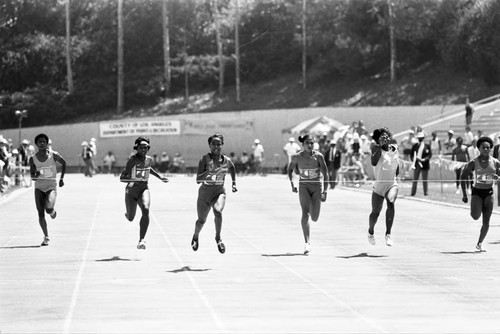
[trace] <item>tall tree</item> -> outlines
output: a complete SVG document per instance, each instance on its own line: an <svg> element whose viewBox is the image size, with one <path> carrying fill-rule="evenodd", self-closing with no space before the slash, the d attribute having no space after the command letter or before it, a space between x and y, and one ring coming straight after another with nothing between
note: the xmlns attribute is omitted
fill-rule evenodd
<svg viewBox="0 0 500 334"><path fill-rule="evenodd" d="M120 115L124 110L124 67L123 32L123 0L118 0L118 8L117 12L118 16L118 47L117 51L118 57L117 61L118 65L118 73L117 96L117 111Z"/></svg>
<svg viewBox="0 0 500 334"><path fill-rule="evenodd" d="M390 46L390 81L393 82L396 80L396 60L397 62L396 54L397 50L396 47L394 31L393 8L393 4L391 0L387 0L388 12L388 19Z"/></svg>
<svg viewBox="0 0 500 334"><path fill-rule="evenodd" d="M164 88L166 94L170 94L171 90L171 78L170 55L170 37L168 11L168 0L163 0L162 12L163 32L163 48L164 80L164 84L163 88Z"/></svg>
<svg viewBox="0 0 500 334"><path fill-rule="evenodd" d="M225 64L223 54L223 48L221 35L220 18L220 14L218 6L218 0L213 0L214 15L215 29L216 37L217 49L219 68L219 94L221 97L224 93L224 82Z"/></svg>
<svg viewBox="0 0 500 334"><path fill-rule="evenodd" d="M73 82L73 77L71 61L71 45L70 22L70 6L71 0L66 0L65 8L66 28L66 58L67 76L68 94L72 94L74 89Z"/></svg>

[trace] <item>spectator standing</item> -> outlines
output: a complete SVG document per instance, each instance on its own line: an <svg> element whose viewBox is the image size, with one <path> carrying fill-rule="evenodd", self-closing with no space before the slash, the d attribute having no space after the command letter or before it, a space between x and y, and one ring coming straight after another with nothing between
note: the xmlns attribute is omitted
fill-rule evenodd
<svg viewBox="0 0 500 334"><path fill-rule="evenodd" d="M332 140L330 143L329 147L325 154L325 161L329 174L329 179L330 189L334 189L338 183L337 179L338 171L341 166L341 158L342 152L336 146L336 141Z"/></svg>
<svg viewBox="0 0 500 334"><path fill-rule="evenodd" d="M456 140L454 137L454 131L450 129L448 132L448 137L446 141L444 143L444 154L446 155L450 155L451 157L454 147L455 149L456 144Z"/></svg>
<svg viewBox="0 0 500 334"><path fill-rule="evenodd" d="M253 152L255 170L257 174L262 175L262 167L261 165L264 159L264 148L259 139L255 139L254 141L254 145L252 146Z"/></svg>
<svg viewBox="0 0 500 334"><path fill-rule="evenodd" d="M83 160L85 165L84 168L84 175L87 177L92 177L93 175L92 155L93 155L92 151L88 143L89 142L83 141L81 145L82 147L81 156Z"/></svg>
<svg viewBox="0 0 500 334"><path fill-rule="evenodd" d="M111 173L113 167L116 160L112 152L113 151L109 151L107 155L104 157L103 162L104 168L105 166L106 173Z"/></svg>
<svg viewBox="0 0 500 334"><path fill-rule="evenodd" d="M159 170L161 173L165 173L169 170L170 164L170 158L167 154L167 152L162 152L162 156L160 158L160 165Z"/></svg>
<svg viewBox="0 0 500 334"><path fill-rule="evenodd" d="M453 151L452 156L452 161L455 161L465 163L469 163L470 159L467 146L463 144L463 140L460 136L456 140L457 144ZM465 166L465 164L461 166L457 166L455 169L456 177L456 194L460 194L460 177ZM467 185L467 189L469 185L469 183L468 182Z"/></svg>
<svg viewBox="0 0 500 334"><path fill-rule="evenodd" d="M291 161L292 156L299 152L301 149L301 147L296 143L294 138L292 137L290 137L288 143L283 147L283 151L284 153L287 157L287 167L288 169L288 165Z"/></svg>
<svg viewBox="0 0 500 334"><path fill-rule="evenodd" d="M415 144L412 149L412 157L413 161L414 175L411 193L411 196L415 196L417 189L417 184L421 172L422 174L423 188L424 192L424 196L428 196L428 174L430 167L429 161L432 156L432 152L429 144L424 142L425 136L423 132L417 132L417 138L420 143Z"/></svg>
<svg viewBox="0 0 500 334"><path fill-rule="evenodd" d="M464 144L469 147L469 146L473 145L474 137L474 136L471 130L470 126L466 126L465 130L464 139Z"/></svg>
<svg viewBox="0 0 500 334"><path fill-rule="evenodd" d="M240 159L241 167L241 172L244 172L242 173L247 174L250 167L250 159L246 151L243 151Z"/></svg>
<svg viewBox="0 0 500 334"><path fill-rule="evenodd" d="M441 142L438 136L436 131L435 131L431 133L432 137L432 140L431 138L430 144L433 157L434 156L438 156L441 154L442 148Z"/></svg>
<svg viewBox="0 0 500 334"><path fill-rule="evenodd" d="M466 126L470 126L470 125L472 122L473 115L475 110L474 109L473 105L470 103L469 98L468 96L466 99L465 109L466 113L465 114Z"/></svg>

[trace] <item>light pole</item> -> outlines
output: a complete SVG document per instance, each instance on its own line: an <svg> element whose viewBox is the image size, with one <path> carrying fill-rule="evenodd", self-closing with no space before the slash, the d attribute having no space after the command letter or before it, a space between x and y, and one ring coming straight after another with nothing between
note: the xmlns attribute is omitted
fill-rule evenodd
<svg viewBox="0 0 500 334"><path fill-rule="evenodd" d="M21 136L22 120L23 118L27 118L28 116L28 111L26 110L16 110L15 113L19 120L19 146L21 146Z"/></svg>

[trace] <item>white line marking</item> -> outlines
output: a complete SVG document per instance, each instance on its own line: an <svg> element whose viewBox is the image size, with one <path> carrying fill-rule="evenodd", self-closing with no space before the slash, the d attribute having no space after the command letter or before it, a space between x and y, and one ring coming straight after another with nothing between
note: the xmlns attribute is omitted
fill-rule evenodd
<svg viewBox="0 0 500 334"><path fill-rule="evenodd" d="M100 198L97 202L92 220L92 223L88 234L86 246L83 253L80 266L72 296L68 312L66 316L64 324L63 333L69 333L77 301L79 295L82 278L85 267L92 235L94 229L98 211L102 202Z"/></svg>
<svg viewBox="0 0 500 334"><path fill-rule="evenodd" d="M189 272L185 272L191 283L205 306L209 311L215 323L220 330L227 333L227 330L224 325L213 306L210 303L206 295L198 285L193 277ZM182 260L177 252L171 243L163 229L154 215L150 213L150 216L155 223L158 227L163 237L167 243L176 259L182 267L185 267L186 265Z"/></svg>
<svg viewBox="0 0 500 334"><path fill-rule="evenodd" d="M304 277L297 272L286 265L279 260L275 258L270 258L272 260L280 265L288 271L304 282L323 294L328 298L349 311L361 319L366 323L374 328L381 333L389 333L368 318L356 310L351 306L335 296L331 293L325 290L310 280ZM259 252L262 253L262 250L260 249L253 243L232 229L230 229L232 233L247 243Z"/></svg>

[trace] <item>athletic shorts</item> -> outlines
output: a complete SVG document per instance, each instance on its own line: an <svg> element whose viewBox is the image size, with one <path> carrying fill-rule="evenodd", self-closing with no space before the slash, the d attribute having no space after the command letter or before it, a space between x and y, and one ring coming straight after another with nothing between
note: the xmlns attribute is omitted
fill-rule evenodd
<svg viewBox="0 0 500 334"><path fill-rule="evenodd" d="M377 182L377 181L373 183L373 192L383 197L385 197L389 190L394 187L398 187L397 183L395 182Z"/></svg>
<svg viewBox="0 0 500 334"><path fill-rule="evenodd" d="M322 189L321 182L318 181L314 183L310 183L303 181L299 184L299 197L305 196L309 196L313 200L319 200L321 199L321 195Z"/></svg>
<svg viewBox="0 0 500 334"><path fill-rule="evenodd" d="M217 202L218 198L221 194L226 194L224 186L220 185L208 185L202 184L199 189L198 194L198 201L200 201L204 202L209 205L212 206Z"/></svg>
<svg viewBox="0 0 500 334"><path fill-rule="evenodd" d="M471 195L476 195L482 198L483 200L489 196L492 196L493 194L493 188L484 189L480 189L473 187L472 188Z"/></svg>
<svg viewBox="0 0 500 334"><path fill-rule="evenodd" d="M136 201L138 201L141 197L144 191L148 189L148 187L147 183L143 184L139 184L135 183L132 187L127 186L125 192L125 196Z"/></svg>

